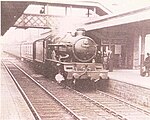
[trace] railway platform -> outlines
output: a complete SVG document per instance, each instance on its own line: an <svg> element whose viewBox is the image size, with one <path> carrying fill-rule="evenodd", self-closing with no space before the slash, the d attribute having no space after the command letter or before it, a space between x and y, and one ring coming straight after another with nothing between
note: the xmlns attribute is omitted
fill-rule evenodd
<svg viewBox="0 0 150 120"><path fill-rule="evenodd" d="M114 70L113 72L109 72L109 74L110 80L101 85L102 88L101 89L108 92L116 95L127 100L132 102L146 107L147 108L145 109L150 108L150 77L142 77L140 74L140 70L131 70L124 69L120 70ZM104 86L106 87L103 87Z"/></svg>
<svg viewBox="0 0 150 120"><path fill-rule="evenodd" d="M1 80L0 85L1 83L0 88L1 86L0 91L1 91L0 94L1 98L0 96L1 105L0 120L35 120L35 119L32 114L26 103L21 94L17 88L15 84L5 68L1 63L0 69L1 77L0 75Z"/></svg>
<svg viewBox="0 0 150 120"><path fill-rule="evenodd" d="M114 70L113 72L109 72L109 75L110 79L119 81L134 85L150 89L150 76L148 77L142 77L140 74L140 70L134 70L122 69L120 70Z"/></svg>

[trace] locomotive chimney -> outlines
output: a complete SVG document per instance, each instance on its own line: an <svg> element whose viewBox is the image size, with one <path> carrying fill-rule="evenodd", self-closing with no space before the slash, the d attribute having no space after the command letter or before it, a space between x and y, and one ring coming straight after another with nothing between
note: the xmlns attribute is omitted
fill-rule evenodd
<svg viewBox="0 0 150 120"><path fill-rule="evenodd" d="M77 35L75 36L84 36L85 34L85 29L81 28L77 29L77 30L75 34Z"/></svg>

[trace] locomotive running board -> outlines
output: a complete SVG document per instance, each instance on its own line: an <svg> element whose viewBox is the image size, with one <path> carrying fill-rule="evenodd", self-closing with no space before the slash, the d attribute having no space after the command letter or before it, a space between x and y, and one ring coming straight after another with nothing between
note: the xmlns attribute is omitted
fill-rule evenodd
<svg viewBox="0 0 150 120"><path fill-rule="evenodd" d="M62 62L57 60L51 59L46 59L47 61L51 61L57 63L68 65L73 64L77 64L73 62L72 63L64 62Z"/></svg>

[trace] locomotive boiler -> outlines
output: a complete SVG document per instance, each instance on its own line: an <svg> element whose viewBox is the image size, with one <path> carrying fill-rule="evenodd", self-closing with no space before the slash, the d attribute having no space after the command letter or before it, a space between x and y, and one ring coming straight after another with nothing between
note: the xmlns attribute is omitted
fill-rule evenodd
<svg viewBox="0 0 150 120"><path fill-rule="evenodd" d="M97 50L97 45L94 40L89 37L85 36L84 34L85 32L81 30L79 30L74 34L76 35L71 35L71 33L69 33L63 37L62 38L57 36L53 39L52 40L50 45L49 43L50 48L53 52L57 53L57 60L61 61L65 60L69 62L83 62L81 63L90 62L96 56ZM55 59L55 55L54 57L52 53L52 58Z"/></svg>

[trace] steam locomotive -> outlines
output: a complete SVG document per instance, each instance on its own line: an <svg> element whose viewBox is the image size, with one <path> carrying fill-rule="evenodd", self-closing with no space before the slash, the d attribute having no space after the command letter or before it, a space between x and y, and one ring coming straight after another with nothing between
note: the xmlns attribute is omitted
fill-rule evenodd
<svg viewBox="0 0 150 120"><path fill-rule="evenodd" d="M64 80L71 83L76 84L80 84L82 80L83 81L90 81L95 82L101 79L109 79L108 75L108 71L103 68L103 64L97 61L97 59L101 59L99 54L98 51L98 46L92 38L85 36L85 31L82 29L78 29L73 36L71 33L67 33L64 37L58 36L53 37L55 36L50 35L46 37L37 40L33 42L21 42L23 43L17 46L19 46L18 50L17 55L18 56L24 59L29 60L34 64L34 68L40 70L46 76L48 76L56 79L56 81L60 82Z"/></svg>

